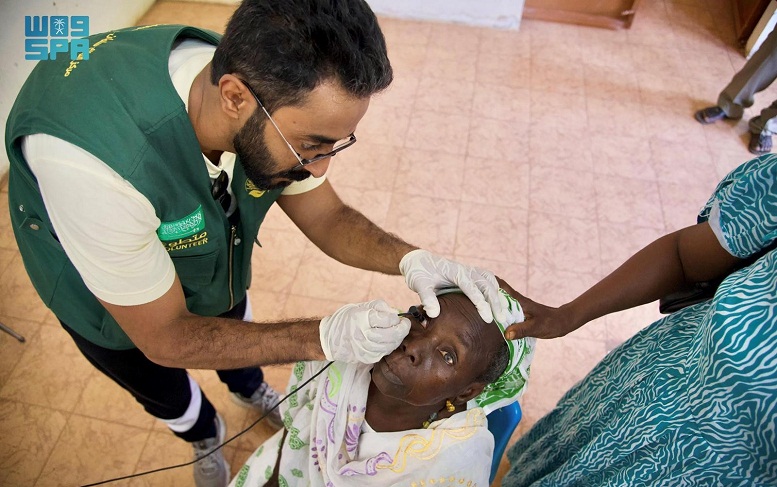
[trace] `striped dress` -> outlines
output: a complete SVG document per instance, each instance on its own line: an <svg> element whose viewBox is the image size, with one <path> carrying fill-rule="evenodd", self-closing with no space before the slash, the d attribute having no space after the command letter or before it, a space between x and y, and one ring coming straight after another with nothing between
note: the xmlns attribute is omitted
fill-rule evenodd
<svg viewBox="0 0 777 487"><path fill-rule="evenodd" d="M772 250L751 265L727 276L712 300L682 309L650 325L608 355L583 380L566 393L556 406L508 451L511 468L501 483L504 487L543 486L777 486L777 250ZM732 255L745 258L777 241L777 155L767 154L743 164L722 181L699 216L699 221L709 221L719 240Z"/></svg>

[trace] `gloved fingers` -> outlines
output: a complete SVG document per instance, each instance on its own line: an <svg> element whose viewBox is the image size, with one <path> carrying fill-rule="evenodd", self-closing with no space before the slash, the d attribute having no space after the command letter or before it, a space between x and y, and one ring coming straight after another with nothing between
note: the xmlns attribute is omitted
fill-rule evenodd
<svg viewBox="0 0 777 487"><path fill-rule="evenodd" d="M456 274L456 280L455 284L473 303L476 307L479 314L486 323L493 322L493 315L491 310L491 306L486 299L483 293L474 280L475 274L474 269L461 266Z"/></svg>
<svg viewBox="0 0 777 487"><path fill-rule="evenodd" d="M472 269L476 275L474 281L476 285L487 301L493 316L499 322L504 324L509 319L508 314L508 303L507 299L499 290L499 286L495 275L489 271L476 267Z"/></svg>
<svg viewBox="0 0 777 487"><path fill-rule="evenodd" d="M370 308L367 318L367 325L372 328L383 328L394 327L399 324L400 319L395 310L390 307L385 301L380 300L376 300L369 303Z"/></svg>
<svg viewBox="0 0 777 487"><path fill-rule="evenodd" d="M436 318L440 313L440 305L437 297L433 289L429 288L424 290L416 290L420 298L424 309L424 313L430 318Z"/></svg>

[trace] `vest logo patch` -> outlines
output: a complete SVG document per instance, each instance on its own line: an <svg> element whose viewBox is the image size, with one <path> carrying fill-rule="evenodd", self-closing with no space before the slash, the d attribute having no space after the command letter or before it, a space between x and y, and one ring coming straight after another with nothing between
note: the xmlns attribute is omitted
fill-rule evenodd
<svg viewBox="0 0 777 487"><path fill-rule="evenodd" d="M157 231L158 237L163 241L170 241L180 239L191 236L203 231L205 227L204 215L201 204L193 213L181 219L169 222L162 222Z"/></svg>
<svg viewBox="0 0 777 487"><path fill-rule="evenodd" d="M207 244L208 243L207 230L187 238L180 238L174 241L164 243L165 249L169 252L178 250L182 250Z"/></svg>
<svg viewBox="0 0 777 487"><path fill-rule="evenodd" d="M255 198L259 198L264 195L265 191L258 188L250 179L246 179L245 185L245 189L249 195Z"/></svg>

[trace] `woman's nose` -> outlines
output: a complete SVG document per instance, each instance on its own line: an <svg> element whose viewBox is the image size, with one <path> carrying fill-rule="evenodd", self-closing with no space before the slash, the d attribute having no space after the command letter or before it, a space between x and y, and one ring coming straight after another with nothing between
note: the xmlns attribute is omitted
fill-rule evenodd
<svg viewBox="0 0 777 487"><path fill-rule="evenodd" d="M407 357L411 364L416 365L421 363L424 352L424 347L423 338L412 333L401 343L401 348L405 357Z"/></svg>

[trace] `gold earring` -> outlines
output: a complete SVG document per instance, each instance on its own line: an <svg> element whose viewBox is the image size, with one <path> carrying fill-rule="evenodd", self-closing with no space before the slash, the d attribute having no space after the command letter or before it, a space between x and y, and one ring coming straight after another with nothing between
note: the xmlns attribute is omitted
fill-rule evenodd
<svg viewBox="0 0 777 487"><path fill-rule="evenodd" d="M455 410L455 406L450 400L446 400L446 408L448 412L454 412Z"/></svg>

